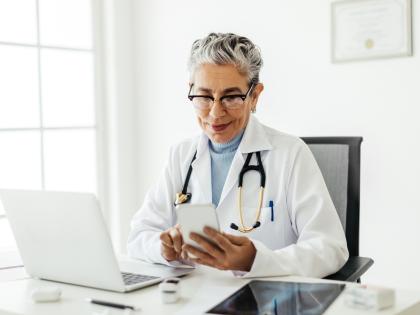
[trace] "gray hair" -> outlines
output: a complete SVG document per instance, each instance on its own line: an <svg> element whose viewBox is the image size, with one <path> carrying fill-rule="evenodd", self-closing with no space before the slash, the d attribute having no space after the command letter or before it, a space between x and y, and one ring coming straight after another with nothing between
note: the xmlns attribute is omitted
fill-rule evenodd
<svg viewBox="0 0 420 315"><path fill-rule="evenodd" d="M220 65L231 64L235 65L240 73L246 76L251 83L259 83L259 73L263 63L261 56L260 49L246 37L241 36L231 33L211 33L204 38L194 41L192 46L188 66L191 78L198 66L208 63Z"/></svg>

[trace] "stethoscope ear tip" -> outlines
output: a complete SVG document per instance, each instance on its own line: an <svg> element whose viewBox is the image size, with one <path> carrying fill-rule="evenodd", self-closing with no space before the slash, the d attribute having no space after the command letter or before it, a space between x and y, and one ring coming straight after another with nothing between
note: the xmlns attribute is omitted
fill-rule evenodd
<svg viewBox="0 0 420 315"><path fill-rule="evenodd" d="M256 221L256 222L253 227L256 228L257 228L261 225L260 221Z"/></svg>
<svg viewBox="0 0 420 315"><path fill-rule="evenodd" d="M232 223L231 222L230 228L234 230L238 230L238 226L236 224Z"/></svg>

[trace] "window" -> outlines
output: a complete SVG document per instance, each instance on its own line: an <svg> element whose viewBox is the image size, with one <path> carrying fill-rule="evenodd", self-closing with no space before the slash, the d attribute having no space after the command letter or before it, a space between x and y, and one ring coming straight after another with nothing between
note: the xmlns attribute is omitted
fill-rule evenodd
<svg viewBox="0 0 420 315"><path fill-rule="evenodd" d="M0 0L0 189L37 189L97 192L96 133L94 93L94 52L93 47L91 2L87 0ZM0 203L0 250L14 248L15 244L5 213Z"/></svg>

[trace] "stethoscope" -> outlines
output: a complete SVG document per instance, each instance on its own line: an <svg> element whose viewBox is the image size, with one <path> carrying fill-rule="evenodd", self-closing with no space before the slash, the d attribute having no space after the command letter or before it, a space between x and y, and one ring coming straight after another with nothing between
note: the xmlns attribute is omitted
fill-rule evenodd
<svg viewBox="0 0 420 315"><path fill-rule="evenodd" d="M266 179L265 171L262 163L260 151L256 152L252 152L247 154L246 160L241 170L239 175L238 186L238 203L240 222L240 226L236 225L235 223L231 223L230 227L243 233L247 233L257 228L261 225L260 220L261 211ZM245 226L243 217L242 194L243 179L246 172L251 171L251 170L256 171L260 173L260 186L258 208L256 212L255 220L253 225L249 227ZM187 189L191 175L192 171L192 164L196 158L196 151L190 163L186 178L185 179L183 187L182 192L176 194L176 199L174 203L175 206L185 203L189 202L191 198L192 194L187 192ZM258 165L250 165L251 158L254 153L256 154Z"/></svg>

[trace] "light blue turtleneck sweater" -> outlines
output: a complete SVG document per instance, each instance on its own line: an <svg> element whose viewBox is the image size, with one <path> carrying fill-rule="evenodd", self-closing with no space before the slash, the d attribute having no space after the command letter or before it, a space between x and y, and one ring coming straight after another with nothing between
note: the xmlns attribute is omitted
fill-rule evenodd
<svg viewBox="0 0 420 315"><path fill-rule="evenodd" d="M243 136L243 131L230 141L226 143L217 143L209 140L209 148L211 159L211 175L212 197L212 203L217 207L220 199L224 184L234 156Z"/></svg>

